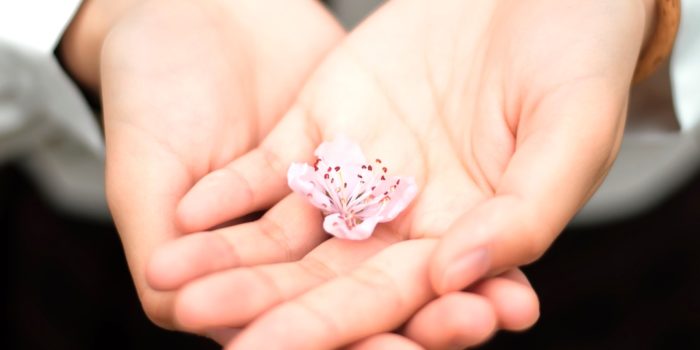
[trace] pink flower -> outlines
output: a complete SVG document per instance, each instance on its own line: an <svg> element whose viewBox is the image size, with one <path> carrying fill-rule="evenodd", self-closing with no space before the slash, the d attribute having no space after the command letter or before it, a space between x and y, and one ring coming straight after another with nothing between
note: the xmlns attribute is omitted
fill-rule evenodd
<svg viewBox="0 0 700 350"><path fill-rule="evenodd" d="M387 167L378 159L371 163L367 162L360 147L346 138L341 137L332 142L323 142L315 151L317 159L313 166L306 164L293 163L288 170L288 183L292 190L305 196L316 207L322 210L325 216L323 226L325 231L339 238L355 240L362 240L369 237L378 223L391 221L408 206L417 193L417 187L413 178L389 176Z"/></svg>

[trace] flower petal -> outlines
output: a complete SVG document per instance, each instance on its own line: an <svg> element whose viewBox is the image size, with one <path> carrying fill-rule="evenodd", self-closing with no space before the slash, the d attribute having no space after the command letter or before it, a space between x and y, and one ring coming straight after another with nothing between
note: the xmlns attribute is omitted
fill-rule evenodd
<svg viewBox="0 0 700 350"><path fill-rule="evenodd" d="M418 192L414 178L389 177L385 166L377 158L376 163L368 164L359 146L342 135L331 142L324 142L317 148L315 153L318 158L313 166L295 163L291 165L288 171L288 184L292 190L303 195L326 215L323 226L328 233L340 238L354 240L362 240L370 237L378 223L392 220L409 205Z"/></svg>
<svg viewBox="0 0 700 350"><path fill-rule="evenodd" d="M325 217L323 225L325 231L334 236L339 238L353 240L363 240L369 238L373 232L378 222L376 218L371 218L351 228L349 228L338 212Z"/></svg>
<svg viewBox="0 0 700 350"><path fill-rule="evenodd" d="M314 173L313 168L305 164L296 163L292 163L288 170L287 177L289 187L294 191L305 194L309 193L313 190L314 186L312 182Z"/></svg>
<svg viewBox="0 0 700 350"><path fill-rule="evenodd" d="M317 175L312 167L311 167L306 164L293 163L289 168L287 176L289 186L293 191L301 194L307 197L313 206L326 211L331 207L330 199L326 196L321 188L317 184Z"/></svg>
<svg viewBox="0 0 700 350"><path fill-rule="evenodd" d="M326 163L333 163L342 166L360 166L366 163L366 159L359 145L355 144L346 137L340 134L334 141L326 141L320 144L315 151L315 155L319 158L323 159Z"/></svg>
<svg viewBox="0 0 700 350"><path fill-rule="evenodd" d="M400 178L400 183L390 195L391 199L378 214L379 222L387 222L392 220L406 208L415 197L417 194L417 186L414 179L410 176L405 178Z"/></svg>

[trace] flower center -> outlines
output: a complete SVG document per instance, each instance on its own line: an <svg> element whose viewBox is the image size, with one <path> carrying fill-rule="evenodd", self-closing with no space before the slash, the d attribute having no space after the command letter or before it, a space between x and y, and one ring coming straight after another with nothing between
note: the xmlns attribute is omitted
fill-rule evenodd
<svg viewBox="0 0 700 350"><path fill-rule="evenodd" d="M337 213L350 229L363 222L365 218L379 213L391 199L391 195L400 183L400 178L394 184L387 184L386 176L388 168L382 165L381 159L375 159L374 164L364 164L359 167L349 167L350 169L344 169L340 166L327 163L324 159L318 157L313 166L325 195L331 204L331 208L325 208L326 215L330 213ZM350 180L346 175L356 176Z"/></svg>

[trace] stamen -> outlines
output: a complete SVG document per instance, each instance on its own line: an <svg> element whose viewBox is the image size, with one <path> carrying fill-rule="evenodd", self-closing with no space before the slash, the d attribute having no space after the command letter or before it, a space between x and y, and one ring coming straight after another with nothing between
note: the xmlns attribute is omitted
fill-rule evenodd
<svg viewBox="0 0 700 350"><path fill-rule="evenodd" d="M294 190L301 193L325 215L339 215L337 222L333 222L328 232L341 238L358 239L372 233L364 232L368 227L357 227L371 220L382 223L390 220L413 198L410 192L414 186L410 180L403 185L399 178L392 175L389 183L388 168L380 158L368 159L365 164L346 164L340 159L326 159L322 148L318 148L319 156L315 157L313 164L314 172L289 171L290 175L288 181ZM345 181L345 178L352 179L355 175L357 180ZM395 202L391 197L396 197Z"/></svg>

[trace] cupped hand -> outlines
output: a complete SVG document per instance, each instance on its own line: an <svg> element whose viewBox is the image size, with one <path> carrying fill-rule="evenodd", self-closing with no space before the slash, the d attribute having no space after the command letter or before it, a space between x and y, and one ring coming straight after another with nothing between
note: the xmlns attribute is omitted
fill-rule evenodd
<svg viewBox="0 0 700 350"><path fill-rule="evenodd" d="M106 141L107 191L110 208L121 237L138 293L147 314L156 323L165 327L178 327L172 321L172 293L156 291L146 283L145 270L148 259L155 247L186 233L174 223L177 203L197 179L253 148L287 110L308 75L326 53L344 36L344 32L317 2L311 0L225 1L146 1L128 12L111 31L103 46L101 61L101 83Z"/></svg>
<svg viewBox="0 0 700 350"><path fill-rule="evenodd" d="M153 249L185 232L173 224L175 204L195 180L254 146L287 107L307 73L343 33L331 19L313 3L301 1L282 3L278 1L258 2L181 2L151 1L127 13L104 45L102 87L108 148L108 188L110 205L121 235L138 292L148 316L163 327L184 329L173 322L171 293L154 290L144 280L145 261ZM453 317L452 327L436 331L429 326L416 328L411 334L435 343L451 341L472 342L491 333L495 327L494 311L505 328L521 327L524 321L508 295L525 295L525 299L537 299L526 284L510 282L509 278L494 278L478 296L449 296L425 310L459 309L470 313L471 317ZM225 328L202 331L222 343L236 332ZM356 346L369 347L397 340L384 337L374 337ZM430 325L437 311L428 312L417 319ZM464 331L465 322L485 325ZM314 241L299 243L311 249Z"/></svg>
<svg viewBox="0 0 700 350"><path fill-rule="evenodd" d="M296 103L259 147L202 179L185 197L178 208L180 222L187 231L203 230L279 201L260 221L188 237L155 257L152 269L163 271L166 262L174 263L174 256L187 257L188 264L150 281L164 290L213 271L274 260L290 262L235 269L214 274L191 283L178 295L178 320L195 328L219 324L240 325L274 305L233 341L230 348L258 348L281 341L290 348L327 348L341 345L396 328L437 295L463 289L481 277L534 261L541 255L602 180L614 158L621 139L629 86L647 23L643 2L505 1L470 3L454 0L436 2L397 0L389 2L348 37L323 63L304 88ZM415 176L421 191L407 211L391 223L379 225L373 237L360 243L325 237L320 225L321 215L286 187L285 173L292 162L313 161L314 147L341 134L358 141L369 158L381 158L393 174ZM308 253L308 241L319 245Z"/></svg>

